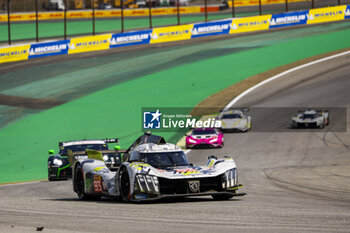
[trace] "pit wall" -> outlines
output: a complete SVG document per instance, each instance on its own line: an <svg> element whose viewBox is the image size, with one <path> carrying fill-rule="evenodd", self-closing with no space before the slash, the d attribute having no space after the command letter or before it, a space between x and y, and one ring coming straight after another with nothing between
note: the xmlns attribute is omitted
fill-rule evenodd
<svg viewBox="0 0 350 233"><path fill-rule="evenodd" d="M343 5L334 7L321 8L295 12L239 18L208 22L206 23L199 23L177 26L157 28L145 30L111 34L74 38L66 40L28 44L26 45L6 47L0 48L0 63L20 61L41 57L58 55L71 54L111 49L126 46L161 43L175 41L188 40L199 37L217 35L250 32L299 25L313 24L345 20L350 18L350 5Z"/></svg>

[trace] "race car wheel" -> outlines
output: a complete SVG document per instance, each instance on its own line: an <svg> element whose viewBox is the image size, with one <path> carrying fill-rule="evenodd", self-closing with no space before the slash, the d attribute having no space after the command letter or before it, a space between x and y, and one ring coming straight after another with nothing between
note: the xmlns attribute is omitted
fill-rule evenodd
<svg viewBox="0 0 350 233"><path fill-rule="evenodd" d="M55 180L52 176L51 178L49 174L48 176L48 180L50 181L54 181Z"/></svg>
<svg viewBox="0 0 350 233"><path fill-rule="evenodd" d="M211 196L214 198L212 199L217 200L226 200L230 199L235 195L227 194L216 194Z"/></svg>
<svg viewBox="0 0 350 233"><path fill-rule="evenodd" d="M97 196L86 194L84 188L85 184L84 183L84 179L82 169L80 164L79 163L76 167L75 172L75 179L74 183L75 185L75 189L79 199L82 200L97 200L101 199L101 196Z"/></svg>
<svg viewBox="0 0 350 233"><path fill-rule="evenodd" d="M124 166L119 173L120 181L120 195L123 202L129 202L130 200L130 180L128 172L126 168Z"/></svg>
<svg viewBox="0 0 350 233"><path fill-rule="evenodd" d="M323 121L322 123L321 123L319 128L322 129L326 126L325 125Z"/></svg>

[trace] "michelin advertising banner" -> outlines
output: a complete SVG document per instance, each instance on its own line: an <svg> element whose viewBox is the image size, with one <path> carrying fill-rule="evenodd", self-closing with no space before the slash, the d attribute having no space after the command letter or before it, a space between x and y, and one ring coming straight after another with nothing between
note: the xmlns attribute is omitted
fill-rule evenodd
<svg viewBox="0 0 350 233"><path fill-rule="evenodd" d="M273 14L270 21L270 27L268 28L276 28L281 27L298 25L305 24L307 23L308 13L308 11L301 11L297 12L294 12L277 14Z"/></svg>
<svg viewBox="0 0 350 233"><path fill-rule="evenodd" d="M258 16L243 18L233 19L231 28L230 33L240 33L254 31L265 30L269 29L269 23L272 16L273 15L261 15L263 16Z"/></svg>
<svg viewBox="0 0 350 233"><path fill-rule="evenodd" d="M93 36L78 38L71 39L68 53L71 54L87 52L93 51L104 50L109 49L110 46L111 34L107 34L109 35L103 35Z"/></svg>
<svg viewBox="0 0 350 233"><path fill-rule="evenodd" d="M191 25L175 26L170 27L158 28L153 29L153 32L151 36L151 40L150 42L151 44L155 43L159 43L175 41L186 40L191 39L191 31L193 27L192 23Z"/></svg>
<svg viewBox="0 0 350 233"><path fill-rule="evenodd" d="M192 37L190 38L195 38L205 36L217 35L224 34L228 34L230 30L230 25L231 27L232 20L224 20L226 21L221 21L205 23L194 24L193 26L192 33Z"/></svg>
<svg viewBox="0 0 350 233"><path fill-rule="evenodd" d="M279 14L265 15L231 19L211 22L165 27L131 32L82 37L64 41L60 41L36 43L27 45L6 47L0 48L0 63L25 60L33 58L56 55L80 53L134 45L159 43L186 40L199 37L217 35L250 32L275 28L309 24L313 24L343 20L350 18L350 5L338 6L314 9L304 11L283 13Z"/></svg>
<svg viewBox="0 0 350 233"><path fill-rule="evenodd" d="M28 58L28 53L30 46L31 45L24 45L22 46L17 46L2 48L0 48L0 64L2 63L9 62L20 61L29 59Z"/></svg>
<svg viewBox="0 0 350 233"><path fill-rule="evenodd" d="M307 24L312 24L328 22L342 20L344 20L346 12L347 6L343 5L343 6L330 7L324 8L314 9L310 9L309 12Z"/></svg>
<svg viewBox="0 0 350 233"><path fill-rule="evenodd" d="M125 33L112 34L110 45L110 48L114 48L118 47L145 44L149 44L150 42L151 37L152 33L152 30L146 30L142 31L138 31Z"/></svg>
<svg viewBox="0 0 350 233"><path fill-rule="evenodd" d="M57 55L61 55L68 54L68 52L70 44L70 40L65 40L61 41L57 41L44 43L31 44L29 52L29 59L33 58L49 56Z"/></svg>
<svg viewBox="0 0 350 233"><path fill-rule="evenodd" d="M350 5L348 5L347 7L346 5L345 15L345 19L349 19L350 17Z"/></svg>

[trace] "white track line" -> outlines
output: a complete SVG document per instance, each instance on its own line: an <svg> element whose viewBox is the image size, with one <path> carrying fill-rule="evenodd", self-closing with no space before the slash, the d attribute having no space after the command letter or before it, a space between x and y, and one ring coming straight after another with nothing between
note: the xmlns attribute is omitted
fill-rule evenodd
<svg viewBox="0 0 350 233"><path fill-rule="evenodd" d="M350 51L345 51L347 52L344 52L327 57L317 60L298 66L291 69L283 72L265 80L248 89L237 96L233 99L225 106L223 110L227 110L233 106L235 104L242 98L251 92L265 84L270 82L281 77L290 73L304 68L312 65L320 63L326 61L342 56L349 54L350 54ZM188 154L191 150L189 149L185 151L185 154Z"/></svg>
<svg viewBox="0 0 350 233"><path fill-rule="evenodd" d="M289 70L285 71L270 78L263 81L248 89L233 99L230 103L225 106L224 110L226 110L233 106L236 103L242 98L246 95L265 84L270 82L281 77L290 73L304 68L312 65L326 61L345 55L350 54L350 51L345 51L347 52L344 52L327 57L314 61L295 67Z"/></svg>

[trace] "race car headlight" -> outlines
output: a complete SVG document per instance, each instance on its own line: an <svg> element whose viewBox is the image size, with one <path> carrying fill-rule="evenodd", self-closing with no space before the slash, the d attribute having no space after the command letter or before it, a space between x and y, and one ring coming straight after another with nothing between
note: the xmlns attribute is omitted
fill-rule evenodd
<svg viewBox="0 0 350 233"><path fill-rule="evenodd" d="M159 193L159 182L157 177L155 176L148 175L144 174L137 174L136 177L136 182L137 186L139 189L139 191L149 193Z"/></svg>
<svg viewBox="0 0 350 233"><path fill-rule="evenodd" d="M197 141L193 139L189 138L188 141L191 143L197 143Z"/></svg>
<svg viewBox="0 0 350 233"><path fill-rule="evenodd" d="M218 139L218 137L215 137L208 142L213 143L217 141Z"/></svg>
<svg viewBox="0 0 350 233"><path fill-rule="evenodd" d="M225 173L222 178L222 188L224 189L228 189L234 187L236 184L237 186L237 175L236 168L234 168L225 172Z"/></svg>
<svg viewBox="0 0 350 233"><path fill-rule="evenodd" d="M60 159L54 159L53 162L54 165L61 166L63 163L64 162Z"/></svg>
<svg viewBox="0 0 350 233"><path fill-rule="evenodd" d="M104 155L103 158L104 161L108 161L109 159L110 158L106 155Z"/></svg>

